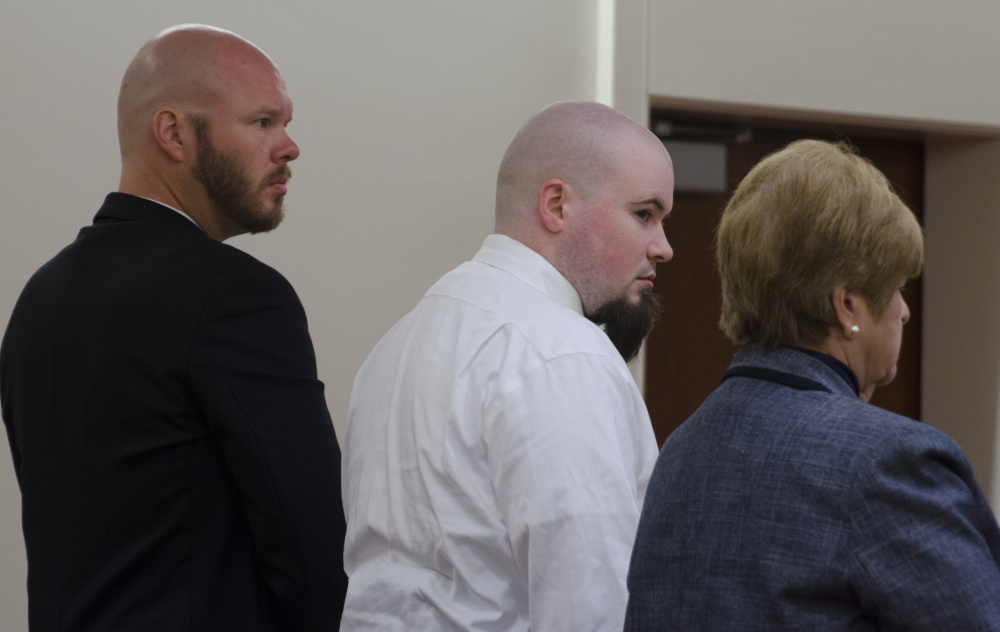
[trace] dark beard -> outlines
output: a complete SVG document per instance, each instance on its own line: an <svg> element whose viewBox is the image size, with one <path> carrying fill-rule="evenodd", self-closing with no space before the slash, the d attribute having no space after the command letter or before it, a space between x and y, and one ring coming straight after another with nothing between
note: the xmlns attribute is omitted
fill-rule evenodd
<svg viewBox="0 0 1000 632"><path fill-rule="evenodd" d="M643 290L640 295L640 303L634 304L626 296L608 302L587 317L593 322L604 327L606 333L627 364L638 355L642 342L651 330L660 313L660 306L658 298L651 290Z"/></svg>
<svg viewBox="0 0 1000 632"><path fill-rule="evenodd" d="M267 213L260 199L260 194L276 176L291 177L290 168L285 164L269 175L256 187L246 175L239 160L235 157L219 151L210 138L208 119L194 116L193 121L197 143L197 161L192 170L194 177L203 184L210 199L214 202L221 213L246 232L253 234L270 231L277 227L283 219L282 195L274 195L276 213Z"/></svg>

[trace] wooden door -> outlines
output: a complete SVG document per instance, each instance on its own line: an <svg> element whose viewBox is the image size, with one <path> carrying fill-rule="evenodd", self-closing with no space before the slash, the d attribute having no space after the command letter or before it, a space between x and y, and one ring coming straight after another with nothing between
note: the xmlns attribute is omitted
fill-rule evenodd
<svg viewBox="0 0 1000 632"><path fill-rule="evenodd" d="M722 194L676 192L673 213L666 223L666 234L674 250L673 261L659 265L654 290L660 297L664 309L661 319L647 341L645 377L646 399L656 436L660 443L685 420L718 385L737 348L717 329L722 294L714 265L713 236L725 203L743 177L761 158L802 137L848 141L888 177L903 200L922 223L923 199L924 143L920 140L890 137L870 130L801 129L761 121L752 125L752 141L728 146L726 162L727 192ZM897 376L893 383L877 390L871 403L915 419L920 417L920 358L922 282L920 278L909 281L903 294L912 314L904 329ZM655 118L684 119L684 115L653 113Z"/></svg>

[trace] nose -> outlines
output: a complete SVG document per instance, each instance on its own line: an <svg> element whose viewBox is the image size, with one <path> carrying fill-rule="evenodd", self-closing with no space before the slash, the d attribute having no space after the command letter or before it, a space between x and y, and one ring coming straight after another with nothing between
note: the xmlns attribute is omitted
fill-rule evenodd
<svg viewBox="0 0 1000 632"><path fill-rule="evenodd" d="M652 261L659 263L669 261L673 256L673 251L666 237L662 224L656 228L654 237L647 250L647 258Z"/></svg>
<svg viewBox="0 0 1000 632"><path fill-rule="evenodd" d="M904 325L907 323L910 317L910 311L907 304L905 300L901 298L902 304L902 310L901 321Z"/></svg>
<svg viewBox="0 0 1000 632"><path fill-rule="evenodd" d="M276 149L277 160L275 162L280 163L289 162L298 158L300 153L299 147L290 137L287 132L283 128L282 133L282 137Z"/></svg>

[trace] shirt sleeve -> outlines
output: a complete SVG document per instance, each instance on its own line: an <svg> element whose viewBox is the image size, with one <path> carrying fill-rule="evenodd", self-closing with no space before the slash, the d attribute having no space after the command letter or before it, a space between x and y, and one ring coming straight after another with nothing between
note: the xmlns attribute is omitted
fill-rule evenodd
<svg viewBox="0 0 1000 632"><path fill-rule="evenodd" d="M220 288L204 314L192 354L190 375L194 388L240 493L257 551L257 565L263 591L268 594L283 630L337 629L347 585L342 562L345 527L340 488L340 452L323 393L323 384L317 379L314 354L302 306L288 282L276 272L262 265L239 270Z"/></svg>
<svg viewBox="0 0 1000 632"><path fill-rule="evenodd" d="M855 589L862 608L880 622L881 630L1000 630L1000 530L961 450L949 439L923 426L921 431L902 438L902 442L881 451L879 456L859 468L856 511L852 522L856 536L854 551Z"/></svg>
<svg viewBox="0 0 1000 632"><path fill-rule="evenodd" d="M621 630L627 599L625 580L646 481L638 481L641 450L656 451L647 416L630 378L608 358L590 353L554 358L530 373L487 419L487 441L490 471L517 567L528 590L531 630Z"/></svg>

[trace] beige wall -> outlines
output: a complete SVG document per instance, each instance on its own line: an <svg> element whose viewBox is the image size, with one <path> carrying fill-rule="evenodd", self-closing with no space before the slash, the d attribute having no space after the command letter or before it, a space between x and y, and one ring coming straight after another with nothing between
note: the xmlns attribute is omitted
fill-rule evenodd
<svg viewBox="0 0 1000 632"><path fill-rule="evenodd" d="M637 0L621 4L648 16L648 94L652 103L724 113L764 115L819 122L856 123L925 132L927 142L925 224L927 243L924 295L922 419L953 436L967 452L977 477L995 510L1000 509L1000 433L997 429L1000 388L1000 143L1000 111L1000 83L995 76L1000 56L994 30L1000 19L1000 4L986 1L944 3L933 0L874 0L828 3L770 0L742 3L713 0Z"/></svg>
<svg viewBox="0 0 1000 632"><path fill-rule="evenodd" d="M238 32L268 51L283 71L296 108L290 132L303 151L293 168L286 221L274 234L231 241L283 272L297 289L306 308L332 415L341 432L353 376L377 339L408 310L439 275L471 256L491 229L495 172L507 143L526 118L553 100L595 98L596 0L507 0L501 3L443 0L363 2L356 0L223 3L186 0L164 3L118 0L55 3L17 0L5 3L0 28L0 186L5 201L0 218L0 325L4 327L20 290L30 274L89 223L106 193L117 187L119 170L114 109L121 73L139 46L163 27L184 22L212 23ZM26 630L25 563L19 521L19 497L6 446L0 452L0 630Z"/></svg>
<svg viewBox="0 0 1000 632"><path fill-rule="evenodd" d="M796 0L758 0L754 2L732 2L720 0L648 0L650 20L650 93L657 95L855 115L979 125L1000 125L1000 82L993 80L1000 51L993 27L1000 22L1000 3L984 0L951 3L934 0L848 0L841 2L803 2Z"/></svg>

